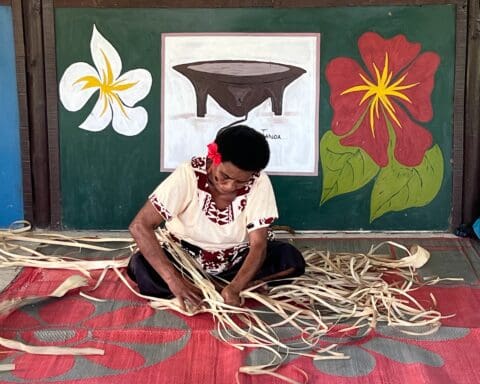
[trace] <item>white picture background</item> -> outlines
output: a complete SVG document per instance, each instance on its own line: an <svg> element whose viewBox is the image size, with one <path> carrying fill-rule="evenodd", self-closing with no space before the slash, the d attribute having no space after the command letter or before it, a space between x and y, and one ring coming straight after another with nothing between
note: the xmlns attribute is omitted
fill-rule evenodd
<svg viewBox="0 0 480 384"><path fill-rule="evenodd" d="M163 34L162 39L162 79L161 148L161 171L171 171L181 163L190 159L194 156L207 155L207 144L213 141L218 129L242 118L232 115L218 105L212 97L207 96L206 117L196 117L196 95L191 81L171 67L176 65L200 61L221 60L243 60L264 61L297 66L307 71L286 87L283 94L283 114L276 117L272 111L271 99L267 99L249 112L248 118L244 123L264 134L268 139L271 151L271 159L266 171L271 174L290 175L318 175L318 153L319 58L320 34L237 34Z"/></svg>

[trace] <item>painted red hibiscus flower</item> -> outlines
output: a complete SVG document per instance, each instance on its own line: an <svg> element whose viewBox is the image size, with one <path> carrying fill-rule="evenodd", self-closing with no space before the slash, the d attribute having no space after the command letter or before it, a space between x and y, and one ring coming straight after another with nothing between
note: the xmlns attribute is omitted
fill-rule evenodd
<svg viewBox="0 0 480 384"><path fill-rule="evenodd" d="M340 143L344 146L361 147L381 168L389 165L389 145L393 150L393 156L401 164L411 167L418 166L422 161L426 151L432 146L432 134L420 124L430 121L433 115L430 97L434 84L434 76L440 62L439 56L433 52L420 53L421 44L409 42L402 34L387 40L375 33L368 32L359 37L358 46L365 67L350 58L342 57L336 58L327 65L326 75L331 91L330 101L334 111L331 128L334 134L341 137Z"/></svg>

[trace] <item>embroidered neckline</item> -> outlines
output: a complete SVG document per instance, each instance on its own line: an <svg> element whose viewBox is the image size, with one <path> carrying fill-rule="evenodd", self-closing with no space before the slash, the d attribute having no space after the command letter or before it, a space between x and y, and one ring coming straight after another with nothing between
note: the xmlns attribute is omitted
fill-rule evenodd
<svg viewBox="0 0 480 384"><path fill-rule="evenodd" d="M204 193L202 208L202 210L209 220L220 225L231 223L234 219L234 204L238 202L238 209L240 212L245 208L246 202L246 196L243 196L250 192L252 186L260 174L258 173L254 173L247 184L236 192L236 196L225 209L219 210L209 189L209 183L206 166L207 166L207 157L194 157L191 161L191 165L194 171L197 181L197 188Z"/></svg>

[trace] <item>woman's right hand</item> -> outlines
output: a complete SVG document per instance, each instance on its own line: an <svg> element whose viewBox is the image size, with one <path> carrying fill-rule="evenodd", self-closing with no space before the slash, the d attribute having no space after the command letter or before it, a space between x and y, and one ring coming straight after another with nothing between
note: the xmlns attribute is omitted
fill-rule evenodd
<svg viewBox="0 0 480 384"><path fill-rule="evenodd" d="M187 311L187 307L186 302L190 303L190 307L199 307L202 301L203 297L201 290L196 286L178 273L175 273L175 275L172 279L168 281L168 285L170 289L173 294L178 300L181 307L183 311Z"/></svg>
<svg viewBox="0 0 480 384"><path fill-rule="evenodd" d="M153 206L150 201L147 201L144 206L139 212L130 225L129 229L139 248L148 263L149 263L168 285L172 293L177 297L182 310L187 311L185 302L187 301L193 307L199 306L203 298L201 290L181 275L172 264L161 247L155 235L155 230L163 221L162 217Z"/></svg>

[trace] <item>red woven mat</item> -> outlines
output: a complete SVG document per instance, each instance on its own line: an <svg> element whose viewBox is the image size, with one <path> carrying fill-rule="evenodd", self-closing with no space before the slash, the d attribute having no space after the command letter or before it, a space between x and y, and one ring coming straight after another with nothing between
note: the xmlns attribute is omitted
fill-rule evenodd
<svg viewBox="0 0 480 384"><path fill-rule="evenodd" d="M84 383L144 383L175 384L179 383L226 384L238 383L284 383L280 379L264 376L249 376L237 373L240 366L268 361L269 356L254 350L240 351L216 338L214 321L207 314L188 318L169 311L156 311L129 291L112 271L96 291L86 293L108 301L96 303L80 296L76 290L59 299L50 299L21 308L6 318L0 320L0 336L35 345L87 346L105 349L105 356L44 356L0 350L0 363L13 363L16 367L14 371L0 373L0 383ZM315 361L310 359L289 357L285 363L277 372L300 382L306 382L301 370L307 374L309 383L386 383L390 384L419 383L443 383L480 384L480 310L480 289L474 285L434 286L421 288L414 295L421 301L430 301L429 296L433 292L438 302L438 309L445 314L455 314L454 318L444 319L444 326L435 334L428 336L410 337L381 325L366 337L341 337L334 333L322 339L322 343L339 343L338 349L351 357L347 360ZM47 295L70 275L77 272L25 268L8 289L0 295L0 300Z"/></svg>

